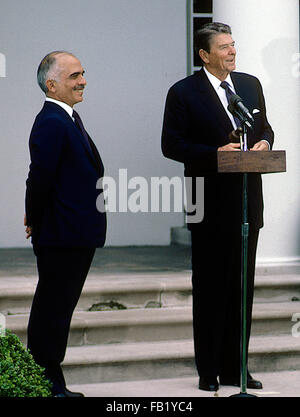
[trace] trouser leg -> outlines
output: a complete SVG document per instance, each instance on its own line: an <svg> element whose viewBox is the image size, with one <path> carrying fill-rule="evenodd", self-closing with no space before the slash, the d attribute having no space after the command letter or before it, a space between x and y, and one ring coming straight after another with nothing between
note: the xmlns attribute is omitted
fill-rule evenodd
<svg viewBox="0 0 300 417"><path fill-rule="evenodd" d="M78 301L87 275L94 255L95 249L79 249L42 247L36 250L39 279L33 301L28 326L28 348L38 364L45 368L45 375L53 382L54 391L58 391L65 387L65 382L60 365L64 358L65 354L72 315Z"/></svg>
<svg viewBox="0 0 300 417"><path fill-rule="evenodd" d="M195 356L196 364L199 375L204 376L216 376L223 373L239 371L240 357L241 275L241 241L240 234L237 230L233 233L229 231L221 233L219 229L203 227L199 230L192 232L193 302L193 321ZM250 231L248 253L247 328L247 339L249 342L253 296L255 261L258 231Z"/></svg>

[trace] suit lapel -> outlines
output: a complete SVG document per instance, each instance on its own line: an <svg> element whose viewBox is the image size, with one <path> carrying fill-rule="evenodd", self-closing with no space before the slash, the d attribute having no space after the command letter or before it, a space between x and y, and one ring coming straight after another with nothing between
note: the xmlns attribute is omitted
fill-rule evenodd
<svg viewBox="0 0 300 417"><path fill-rule="evenodd" d="M242 73L232 73L231 76L235 89L237 93L241 98L246 107L251 111L252 111L254 107L252 106L256 105L258 96L257 90L255 84L249 84L249 82L245 76L244 78Z"/></svg>
<svg viewBox="0 0 300 417"><path fill-rule="evenodd" d="M245 96L247 96L247 91L245 87L245 83L242 82L244 81L233 72L231 73L231 77L236 93L243 99L245 99Z"/></svg>
<svg viewBox="0 0 300 417"><path fill-rule="evenodd" d="M94 143L90 137L87 132L87 134L89 139L89 145L80 130L75 124L72 119L70 121L72 125L72 128L76 134L79 138L85 149L91 162L101 175L103 171L103 165L98 151Z"/></svg>
<svg viewBox="0 0 300 417"><path fill-rule="evenodd" d="M62 107L55 103L46 101L44 105L45 107L51 108L57 112L64 117L69 126L72 131L72 137L76 137L81 142L84 147L85 151L86 151L91 162L100 174L103 175L103 165L100 156L96 147L90 137L89 138L91 142L91 146L90 148L79 128L75 124L73 120L69 115Z"/></svg>
<svg viewBox="0 0 300 417"><path fill-rule="evenodd" d="M92 152L93 156L93 162L99 171L100 174L103 175L103 164L100 155L96 146L88 133L87 134L89 139Z"/></svg>
<svg viewBox="0 0 300 417"><path fill-rule="evenodd" d="M216 125L220 127L220 129L224 134L224 132L229 132L233 130L233 126L215 90L211 84L204 71L200 70L197 74L197 85L198 89L201 93L201 99L203 103L204 103L208 113L213 114L216 119Z"/></svg>
<svg viewBox="0 0 300 417"><path fill-rule="evenodd" d="M88 143L86 138L83 135L83 134L80 129L70 117L69 123L70 122L71 123L74 134L76 134L79 138L92 162L95 162L95 156L92 148L91 143ZM89 136L89 142L92 142L90 138ZM95 149L95 145L93 143L94 147Z"/></svg>
<svg viewBox="0 0 300 417"><path fill-rule="evenodd" d="M251 88L251 84L249 87L249 84L242 75L241 73L236 73L232 72L231 76L236 92L241 98L246 107L251 111L252 111L257 100L257 90L253 88Z"/></svg>

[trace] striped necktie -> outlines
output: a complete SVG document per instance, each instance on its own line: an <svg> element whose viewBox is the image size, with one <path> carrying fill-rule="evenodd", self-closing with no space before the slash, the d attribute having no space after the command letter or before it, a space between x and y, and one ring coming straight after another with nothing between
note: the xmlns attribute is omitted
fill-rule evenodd
<svg viewBox="0 0 300 417"><path fill-rule="evenodd" d="M220 85L225 91L228 104L230 104L230 99L233 94L234 96L234 92L231 89L229 83L225 81L222 81ZM241 127L241 123L239 119L235 116L233 114L233 117L237 127Z"/></svg>

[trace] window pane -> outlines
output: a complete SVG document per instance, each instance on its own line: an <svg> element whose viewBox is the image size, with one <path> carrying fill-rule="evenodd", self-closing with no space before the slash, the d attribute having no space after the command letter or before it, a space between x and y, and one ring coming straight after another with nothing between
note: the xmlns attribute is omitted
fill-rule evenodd
<svg viewBox="0 0 300 417"><path fill-rule="evenodd" d="M194 35L196 31L201 28L202 25L212 22L212 18L201 18L197 17L193 19L194 31ZM200 51L196 51L194 47L194 58L193 63L194 61L194 66L202 66L201 61L198 52Z"/></svg>
<svg viewBox="0 0 300 417"><path fill-rule="evenodd" d="M193 0L194 9L193 7L194 14L195 13L212 13L212 0Z"/></svg>

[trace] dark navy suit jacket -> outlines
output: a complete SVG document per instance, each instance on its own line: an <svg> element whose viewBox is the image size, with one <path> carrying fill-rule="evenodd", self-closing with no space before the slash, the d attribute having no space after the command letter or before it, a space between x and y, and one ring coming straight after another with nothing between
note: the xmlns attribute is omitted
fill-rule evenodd
<svg viewBox="0 0 300 417"><path fill-rule="evenodd" d="M102 191L96 188L97 180L104 175L104 168L99 154L91 138L89 146L81 132L67 112L61 107L55 103L46 101L41 111L37 116L32 129L29 142L31 161L29 173L26 183L26 209L27 225L32 227L32 245L49 246L78 247L101 247L105 244L106 230L106 214L97 210L96 201Z"/></svg>
<svg viewBox="0 0 300 417"><path fill-rule="evenodd" d="M166 101L162 134L162 151L165 156L174 160L184 163L186 176L204 176L204 222L211 221L223 226L226 224L231 230L234 225L240 227L242 216L241 204L242 198L242 174L217 174L217 149L229 142L228 135L233 130L233 126L219 98L204 71L204 69L178 82L170 88ZM243 100L244 105L252 112L255 108L260 111L254 114L254 131L248 131L248 147L251 148L257 142L263 139L267 140L272 148L274 135L266 116L265 102L260 81L255 77L244 73L232 72L231 76L236 92ZM260 174L248 174L249 211L249 222L258 229L263 226L263 200L261 178Z"/></svg>

